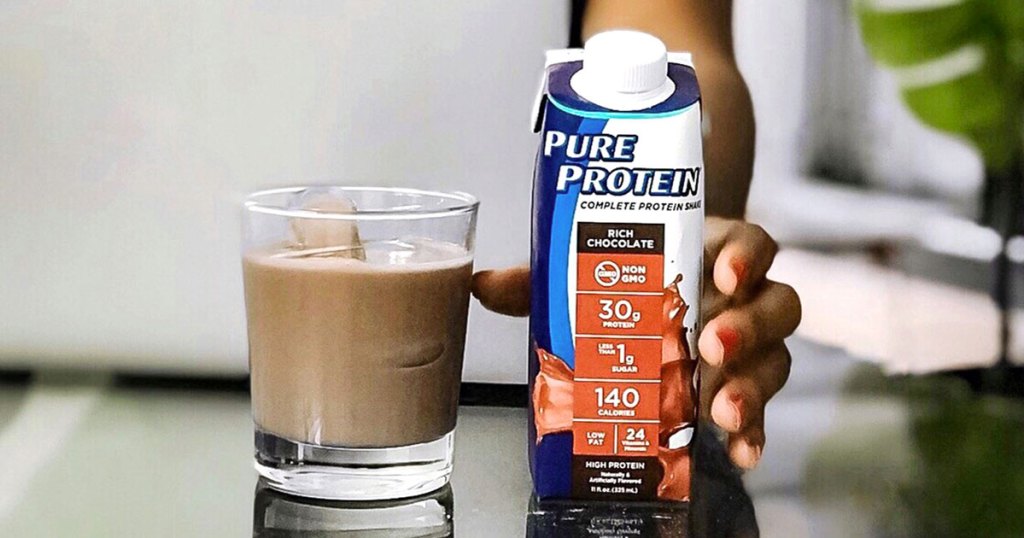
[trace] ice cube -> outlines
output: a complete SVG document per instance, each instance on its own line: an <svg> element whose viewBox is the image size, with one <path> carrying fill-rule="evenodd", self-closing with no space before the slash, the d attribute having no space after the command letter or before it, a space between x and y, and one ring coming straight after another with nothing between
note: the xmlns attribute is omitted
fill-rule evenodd
<svg viewBox="0 0 1024 538"><path fill-rule="evenodd" d="M355 203L350 199L337 192L316 191L311 193L305 193L297 200L299 208L309 211L324 213L325 218L314 218L296 217L291 220L291 224L295 238L302 250L320 256L352 258L366 260L356 221L352 220L329 218L327 214L346 214L355 213L357 209Z"/></svg>

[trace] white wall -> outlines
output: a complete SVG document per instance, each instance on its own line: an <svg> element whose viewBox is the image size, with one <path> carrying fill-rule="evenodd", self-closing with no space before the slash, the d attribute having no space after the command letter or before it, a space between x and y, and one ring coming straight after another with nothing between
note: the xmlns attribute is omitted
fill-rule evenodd
<svg viewBox="0 0 1024 538"><path fill-rule="evenodd" d="M48 364L207 372L244 372L245 336L238 260L238 205L245 192L266 186L310 182L405 185L472 191L481 197L478 267L491 267L527 261L531 175L536 142L527 125L544 49L562 46L567 39L568 0L461 0L440 2L177 0L173 2L122 0L94 2L8 0L0 4L0 318L0 367ZM977 186L978 161L969 150L916 124L860 49L842 0L736 0L736 42L739 61L752 91L758 123L758 152L752 201L778 214L778 186L806 175L804 150L823 140L830 158L859 166L870 181L908 191L923 186L953 196L969 196ZM520 382L525 379L525 324L473 309L465 375L470 380ZM865 75L869 109L858 109L847 63Z"/></svg>
<svg viewBox="0 0 1024 538"><path fill-rule="evenodd" d="M0 366L55 365L221 373L245 371L245 337L239 262L239 203L245 192L272 185L324 182L411 186L472 191L482 198L477 266L489 268L528 260L530 190L535 142L528 119L544 49L564 45L568 24L568 2L477 0L436 2L179 0L174 2L123 0L92 2L12 0L0 4L0 332ZM466 371L468 380L519 381L525 380L525 322L500 318L473 308Z"/></svg>
<svg viewBox="0 0 1024 538"><path fill-rule="evenodd" d="M735 32L737 58L752 93L758 130L753 204L771 207L775 188L823 168L845 180L863 182L892 192L925 193L971 208L981 183L982 165L976 153L962 141L924 126L906 108L891 77L866 52L849 0L735 0Z"/></svg>
<svg viewBox="0 0 1024 538"><path fill-rule="evenodd" d="M804 113L807 91L806 71L807 55L808 3L823 0L734 0L734 41L738 63L751 92L757 125L755 172L755 184L775 181L779 178L788 176L801 167L800 144L808 119Z"/></svg>

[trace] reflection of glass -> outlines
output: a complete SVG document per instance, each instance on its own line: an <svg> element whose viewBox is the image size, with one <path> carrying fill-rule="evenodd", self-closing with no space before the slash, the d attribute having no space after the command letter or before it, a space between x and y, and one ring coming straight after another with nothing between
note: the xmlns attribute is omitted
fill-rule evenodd
<svg viewBox="0 0 1024 538"><path fill-rule="evenodd" d="M253 538L323 538L327 537L366 538L439 538L454 537L453 508L453 494L449 485L429 495L394 501L348 502L315 500L288 495L272 490L264 479L260 477L256 487L254 502Z"/></svg>
<svg viewBox="0 0 1024 538"><path fill-rule="evenodd" d="M248 326L253 416L256 428L256 468L272 487L295 495L334 500L379 500L414 496L438 489L449 480L468 311L477 202L471 195L406 189L337 187L296 187L257 192L246 201L243 268Z"/></svg>

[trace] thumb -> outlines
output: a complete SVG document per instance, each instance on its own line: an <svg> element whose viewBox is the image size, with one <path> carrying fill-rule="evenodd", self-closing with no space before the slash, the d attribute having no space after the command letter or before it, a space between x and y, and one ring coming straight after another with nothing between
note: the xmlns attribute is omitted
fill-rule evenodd
<svg viewBox="0 0 1024 538"><path fill-rule="evenodd" d="M530 305L530 271L528 266L520 266L511 268L495 270L484 270L474 274L472 282L472 293L486 309L505 315L521 317L529 315Z"/></svg>

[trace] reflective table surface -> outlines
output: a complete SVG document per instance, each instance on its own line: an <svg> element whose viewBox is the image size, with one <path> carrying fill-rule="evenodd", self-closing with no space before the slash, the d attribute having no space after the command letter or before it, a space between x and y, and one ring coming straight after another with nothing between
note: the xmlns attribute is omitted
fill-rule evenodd
<svg viewBox="0 0 1024 538"><path fill-rule="evenodd" d="M245 392L200 388L127 386L109 378L42 373L29 380L6 377L0 383L0 536L83 537L155 536L392 537L758 536L781 537L1024 536L1024 401L972 393L965 383L947 377L893 378L836 350L793 340L794 364L789 384L767 408L768 443L759 469L742 474L730 466L711 428L699 435L694 502L682 505L606 505L532 501L526 459L526 411L520 408L463 406L456 438L456 468L450 487L430 495L405 501L364 504L315 502L279 494L261 485L252 469L252 429Z"/></svg>

